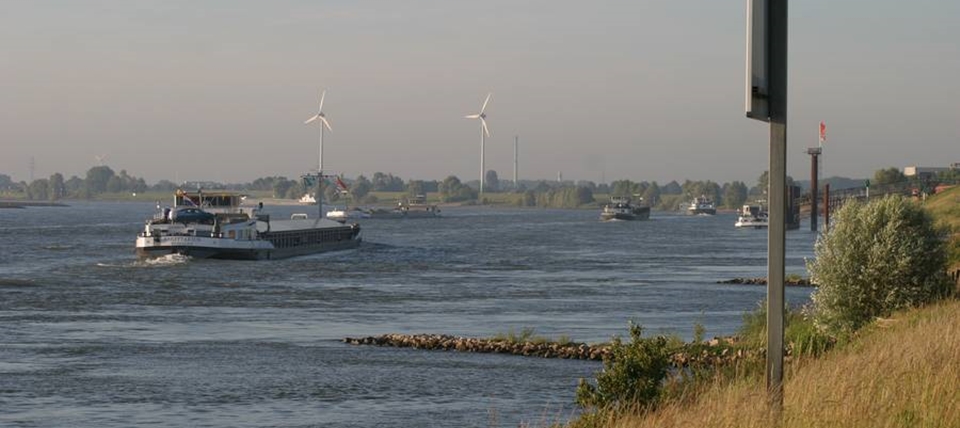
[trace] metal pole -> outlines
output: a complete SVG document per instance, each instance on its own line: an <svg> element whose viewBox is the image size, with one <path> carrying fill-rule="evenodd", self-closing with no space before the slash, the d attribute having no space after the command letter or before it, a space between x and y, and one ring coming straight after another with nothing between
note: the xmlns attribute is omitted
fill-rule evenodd
<svg viewBox="0 0 960 428"><path fill-rule="evenodd" d="M515 136L514 155L514 170L513 172L514 190L517 190L518 184L518 144L519 136Z"/></svg>
<svg viewBox="0 0 960 428"><path fill-rule="evenodd" d="M481 133L481 145L480 174L480 194L482 195L484 190L484 186L485 164L484 160L485 158L485 135L483 125L483 120L481 117L480 135Z"/></svg>
<svg viewBox="0 0 960 428"><path fill-rule="evenodd" d="M320 137L319 144L318 167L318 174L322 172L322 163L323 147L324 131L323 129L324 125L321 120L320 127Z"/></svg>
<svg viewBox="0 0 960 428"><path fill-rule="evenodd" d="M818 228L819 205L818 200L818 186L819 170L818 159L819 157L817 153L813 153L811 159L811 224L810 222L811 231L816 232Z"/></svg>
<svg viewBox="0 0 960 428"><path fill-rule="evenodd" d="M323 151L324 129L324 123L320 123L320 138L317 181L317 196L316 198L319 212L318 217L322 219L324 217L323 206L323 185L322 187L323 175L322 171L323 169L322 159Z"/></svg>
<svg viewBox="0 0 960 428"><path fill-rule="evenodd" d="M773 411L779 415L783 405L783 360L785 249L786 191L787 99L787 5L787 0L770 0L768 4L768 56L770 119L769 198L768 255L768 286L766 376L768 395Z"/></svg>

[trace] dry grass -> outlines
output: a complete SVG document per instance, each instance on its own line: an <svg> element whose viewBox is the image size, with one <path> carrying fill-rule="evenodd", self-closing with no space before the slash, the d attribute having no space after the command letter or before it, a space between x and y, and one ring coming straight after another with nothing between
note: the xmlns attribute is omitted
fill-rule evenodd
<svg viewBox="0 0 960 428"><path fill-rule="evenodd" d="M820 358L795 363L787 369L782 427L960 427L960 301L948 301L923 309L901 314L865 329L851 344ZM731 384L715 383L693 399L667 403L654 412L630 412L613 416L601 425L608 427L636 428L643 427L767 427L775 425L768 414L762 382L754 379L735 381Z"/></svg>

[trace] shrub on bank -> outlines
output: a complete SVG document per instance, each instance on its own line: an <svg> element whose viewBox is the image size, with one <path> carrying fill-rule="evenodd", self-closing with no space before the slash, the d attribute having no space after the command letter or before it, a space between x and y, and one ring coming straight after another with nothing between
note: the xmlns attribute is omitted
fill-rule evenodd
<svg viewBox="0 0 960 428"><path fill-rule="evenodd" d="M603 362L604 369L596 376L596 386L581 378L577 389L576 400L579 405L585 408L597 408L649 406L656 402L668 372L670 352L667 339L662 336L651 338L642 338L642 326L630 323L630 342L625 344L618 338L614 338L611 344L611 353L609 358L605 358Z"/></svg>
<svg viewBox="0 0 960 428"><path fill-rule="evenodd" d="M832 332L847 332L857 330L875 317L888 316L895 310L917 306L940 298L948 293L949 288L946 273L946 256L942 231L935 226L931 217L916 203L897 196L889 196L869 203L850 202L844 205L837 213L829 231L820 237L815 246L815 258L806 264L812 279L820 287L813 295L815 321L819 327Z"/></svg>

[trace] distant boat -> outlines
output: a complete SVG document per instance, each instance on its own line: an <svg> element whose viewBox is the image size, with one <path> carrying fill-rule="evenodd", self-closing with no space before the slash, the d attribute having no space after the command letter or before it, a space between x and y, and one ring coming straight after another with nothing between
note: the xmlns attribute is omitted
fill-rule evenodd
<svg viewBox="0 0 960 428"><path fill-rule="evenodd" d="M650 213L650 207L646 206L634 205L628 197L612 197L610 203L606 204L601 211L600 218L602 221L621 220L629 221L636 220L644 220L649 219ZM642 203L643 199L639 198L639 203Z"/></svg>
<svg viewBox="0 0 960 428"><path fill-rule="evenodd" d="M702 194L700 197L696 197L689 205L687 208L687 213L691 215L716 215L716 208L714 202Z"/></svg>
<svg viewBox="0 0 960 428"><path fill-rule="evenodd" d="M392 209L376 209L369 211L370 218L375 219L390 219L413 218L435 218L440 216L440 210L436 205L427 203L425 195L420 194L398 202L397 206Z"/></svg>
<svg viewBox="0 0 960 428"><path fill-rule="evenodd" d="M372 217L370 211L355 207L349 210L345 207L342 209L336 208L327 212L326 217L332 220L338 221L342 223L351 220L367 219Z"/></svg>
<svg viewBox="0 0 960 428"><path fill-rule="evenodd" d="M300 204L309 205L316 205L317 201L313 194L309 193L305 193L298 201Z"/></svg>
<svg viewBox="0 0 960 428"><path fill-rule="evenodd" d="M738 228L767 228L769 223L767 211L760 205L755 205L745 204L738 213L738 219L734 226Z"/></svg>

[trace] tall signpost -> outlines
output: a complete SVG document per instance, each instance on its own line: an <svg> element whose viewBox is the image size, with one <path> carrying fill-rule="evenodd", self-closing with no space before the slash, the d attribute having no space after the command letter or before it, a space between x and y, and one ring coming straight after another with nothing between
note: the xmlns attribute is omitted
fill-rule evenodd
<svg viewBox="0 0 960 428"><path fill-rule="evenodd" d="M787 0L747 0L747 38L746 117L770 123L769 176L769 204L768 249L766 381L771 407L776 414L780 414L783 401L783 362L785 250L787 106Z"/></svg>

